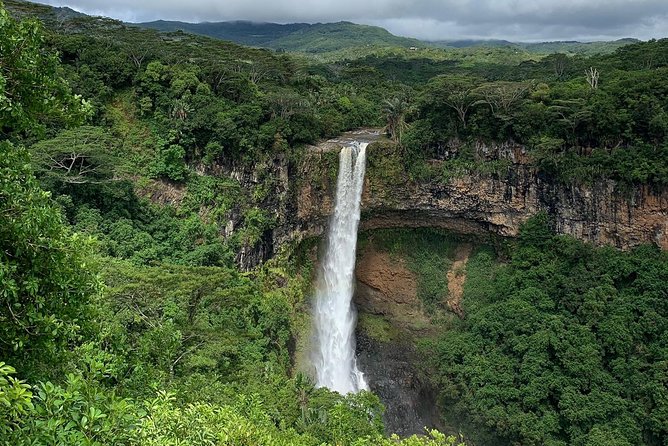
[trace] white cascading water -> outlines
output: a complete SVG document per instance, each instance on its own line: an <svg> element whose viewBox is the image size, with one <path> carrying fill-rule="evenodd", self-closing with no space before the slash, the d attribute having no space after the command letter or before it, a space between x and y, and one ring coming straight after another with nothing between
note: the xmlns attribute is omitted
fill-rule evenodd
<svg viewBox="0 0 668 446"><path fill-rule="evenodd" d="M358 226L360 218L360 205L365 169L367 143L355 143L354 147L345 147L340 151L335 209L329 225L326 250L317 286L314 319L315 323L316 343L314 354L314 362L318 387L325 387L343 394L369 389L362 373L358 370L356 362L354 333L356 322L356 314L351 302L354 288L353 279Z"/></svg>

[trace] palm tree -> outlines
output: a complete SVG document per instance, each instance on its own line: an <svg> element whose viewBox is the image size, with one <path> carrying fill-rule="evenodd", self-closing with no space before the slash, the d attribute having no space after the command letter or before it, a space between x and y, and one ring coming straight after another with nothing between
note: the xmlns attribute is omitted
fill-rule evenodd
<svg viewBox="0 0 668 446"><path fill-rule="evenodd" d="M172 108L170 113L172 118L178 120L185 121L188 117L191 112L192 112L192 108L188 102L185 98L180 98L175 100L174 100Z"/></svg>
<svg viewBox="0 0 668 446"><path fill-rule="evenodd" d="M301 410L302 416L302 422L306 424L308 423L308 405L311 394L315 388L313 383L306 374L302 372L298 372L295 378L295 388L297 392L298 403Z"/></svg>
<svg viewBox="0 0 668 446"><path fill-rule="evenodd" d="M393 141L400 143L404 132L409 126L406 122L406 116L411 112L411 105L406 95L385 100L383 110L387 122L386 131Z"/></svg>

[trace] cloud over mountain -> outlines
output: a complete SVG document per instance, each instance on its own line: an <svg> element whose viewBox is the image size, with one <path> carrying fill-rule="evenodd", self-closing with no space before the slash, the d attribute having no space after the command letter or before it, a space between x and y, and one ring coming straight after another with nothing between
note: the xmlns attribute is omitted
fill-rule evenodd
<svg viewBox="0 0 668 446"><path fill-rule="evenodd" d="M46 0L51 5L68 6L86 13L103 15L130 21L146 21L160 19L190 21L208 21L245 20L279 22L328 22L345 20L382 26L397 34L427 39L470 38L501 38L513 40L608 39L621 37L658 38L668 35L668 0L412 0L369 0L362 2L355 0L270 0L150 0Z"/></svg>

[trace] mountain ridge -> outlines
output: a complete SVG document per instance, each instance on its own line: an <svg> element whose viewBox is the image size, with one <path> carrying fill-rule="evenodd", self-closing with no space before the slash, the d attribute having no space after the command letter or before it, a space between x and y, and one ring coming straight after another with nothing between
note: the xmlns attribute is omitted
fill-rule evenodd
<svg viewBox="0 0 668 446"><path fill-rule="evenodd" d="M164 31L183 31L235 42L246 45L259 46L276 50L310 53L321 53L362 46L391 46L407 48L453 48L457 49L475 47L514 47L534 53L543 54L557 52L588 55L600 53L610 53L622 46L638 42L638 39L623 38L612 41L601 41L583 42L572 40L533 42L518 42L502 39L469 39L423 40L393 34L386 29L378 26L358 24L349 21L308 23L299 22L284 24L243 20L192 23L180 21L157 20L148 22L133 23L132 25Z"/></svg>
<svg viewBox="0 0 668 446"><path fill-rule="evenodd" d="M618 48L639 41L636 39L624 38L613 41L583 42L573 41L515 42L503 39L470 39L422 40L393 34L386 29L378 26L359 24L348 21L317 23L296 22L284 24L244 20L201 22L194 23L170 20L157 20L149 22L125 23L129 25L166 32L181 31L232 42L243 45L281 51L317 54L333 53L363 47L389 47L409 49L430 48L435 49L494 48L511 48L536 54L548 54L558 52L583 55L606 54L614 52ZM19 16L34 15L45 21L63 22L88 16L69 7L59 7L22 0L7 0L6 5Z"/></svg>
<svg viewBox="0 0 668 446"><path fill-rule="evenodd" d="M183 31L236 42L241 44L265 47L270 49L310 53L319 53L339 50L345 48L359 46L394 46L407 48L419 46L431 46L425 42L412 38L397 36L383 28L375 26L358 24L347 21L324 23L297 23L281 24L269 22L256 22L244 20L235 21L191 23L187 22L158 20L150 22L134 23L132 25L164 31Z"/></svg>

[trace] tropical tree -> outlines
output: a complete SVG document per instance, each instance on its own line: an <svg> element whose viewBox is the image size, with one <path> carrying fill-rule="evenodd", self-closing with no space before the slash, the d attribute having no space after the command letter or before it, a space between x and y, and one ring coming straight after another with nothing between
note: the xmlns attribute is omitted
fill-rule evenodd
<svg viewBox="0 0 668 446"><path fill-rule="evenodd" d="M82 119L89 110L86 102L82 101L80 97L72 95L69 86L61 76L57 53L46 49L40 23L32 19L17 21L11 18L0 1L0 139L41 133L48 122L56 120L75 122Z"/></svg>
<svg viewBox="0 0 668 446"><path fill-rule="evenodd" d="M467 118L470 111L476 103L479 98L473 93L477 85L476 80L468 77L452 76L439 76L430 81L428 88L428 96L427 100L436 103L443 103L456 112L457 117L464 129L467 127Z"/></svg>
<svg viewBox="0 0 668 446"><path fill-rule="evenodd" d="M407 116L412 112L412 106L409 100L406 96L398 96L385 100L383 107L383 111L386 121L386 131L391 138L396 142L401 142L403 134L407 129L409 125L406 121Z"/></svg>
<svg viewBox="0 0 668 446"><path fill-rule="evenodd" d="M0 357L17 366L22 364L24 372L40 363L48 367L49 359L58 356L75 337L86 309L89 298L99 290L99 282L85 266L86 240L70 232L63 222L60 209L52 201L49 193L42 190L34 177L28 152L6 140L40 132L48 120L54 117L63 118L71 122L81 118L84 108L80 100L71 95L65 81L58 76L58 63L54 54L43 49L43 37L38 22L30 20L21 22L14 21L0 4Z"/></svg>
<svg viewBox="0 0 668 446"><path fill-rule="evenodd" d="M116 148L115 141L110 133L101 127L84 126L73 129L65 130L56 137L48 140L41 141L33 146L31 150L41 175L51 181L58 183L78 184L91 183L98 183L112 180L114 175L113 169L117 162L114 152Z"/></svg>
<svg viewBox="0 0 668 446"><path fill-rule="evenodd" d="M493 116L505 121L509 121L512 117L512 113L516 110L522 100L526 98L531 90L531 85L526 82L497 81L484 84L475 89L475 93L481 98L476 103L488 106Z"/></svg>

